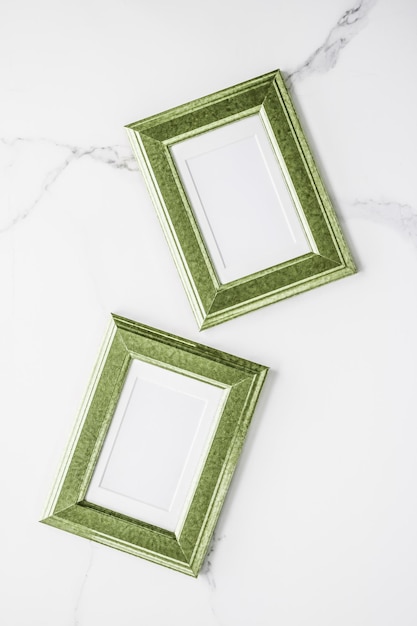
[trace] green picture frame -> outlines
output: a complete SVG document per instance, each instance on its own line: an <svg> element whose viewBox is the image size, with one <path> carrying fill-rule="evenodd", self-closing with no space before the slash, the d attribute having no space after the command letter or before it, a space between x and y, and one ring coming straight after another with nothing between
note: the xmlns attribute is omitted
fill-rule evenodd
<svg viewBox="0 0 417 626"><path fill-rule="evenodd" d="M133 150L141 169L200 329L204 329L250 311L353 273L356 269L330 200L324 187L283 79L278 70L131 124L126 127ZM173 148L180 143L243 120L252 116L259 116L273 152L296 214L308 241L308 250L269 266L231 280L221 280L208 244L178 165L173 155ZM233 232L238 239L241 220L236 219Z"/></svg>
<svg viewBox="0 0 417 626"><path fill-rule="evenodd" d="M236 465L268 368L113 314L104 343L42 521L44 523L115 548L196 577L201 567ZM107 507L88 498L124 389L132 368L137 365L180 380L187 385L201 386L217 395L215 416L198 455L196 467L181 514L175 528L164 528L130 515ZM163 445L164 432L158 429L154 434L152 454L162 446L161 469L163 482L166 460ZM151 427L149 421L162 416L143 410L133 417ZM184 396L194 403L196 393L192 391ZM134 452L141 441L130 437ZM148 483L153 480L153 472L145 478ZM104 459L107 469L111 465L108 457ZM169 412L164 418L166 425L171 417ZM112 454L117 447L113 440L111 446ZM175 389L170 388L169 403ZM116 428L117 433L121 432L120 422ZM183 440L181 429L178 441ZM184 457L188 460L190 456L188 452ZM123 410L127 416L126 404Z"/></svg>

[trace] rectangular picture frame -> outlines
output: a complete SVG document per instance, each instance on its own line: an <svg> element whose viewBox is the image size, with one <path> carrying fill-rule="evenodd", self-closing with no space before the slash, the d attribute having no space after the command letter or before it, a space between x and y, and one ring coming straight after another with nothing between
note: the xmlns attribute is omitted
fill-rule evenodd
<svg viewBox="0 0 417 626"><path fill-rule="evenodd" d="M275 71L128 125L127 132L200 329L207 328L258 308L354 273L356 268L330 200L322 182L281 73ZM231 192L235 201L230 203ZM258 167L262 160L264 169Z"/></svg>
<svg viewBox="0 0 417 626"><path fill-rule="evenodd" d="M113 314L106 337L72 435L42 520L46 524L121 550L195 577L199 573L242 448L245 438L268 368Z"/></svg>

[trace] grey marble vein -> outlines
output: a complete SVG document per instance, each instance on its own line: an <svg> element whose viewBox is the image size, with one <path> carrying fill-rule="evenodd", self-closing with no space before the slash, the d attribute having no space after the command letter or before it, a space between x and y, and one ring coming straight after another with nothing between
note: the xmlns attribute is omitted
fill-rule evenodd
<svg viewBox="0 0 417 626"><path fill-rule="evenodd" d="M223 623L220 619L215 608L214 603L216 587L216 582L213 574L212 561L212 556L219 542L221 542L227 535L218 535L214 532L206 558L200 575L204 575L207 581L210 593L209 601L210 605L211 612L218 626L223 626Z"/></svg>
<svg viewBox="0 0 417 626"><path fill-rule="evenodd" d="M358 198L353 204L349 212L349 216L370 219L377 222L385 223L395 230L417 247L417 208L405 203L400 203L393 201L376 201L372 199L359 200Z"/></svg>
<svg viewBox="0 0 417 626"><path fill-rule="evenodd" d="M83 158L89 158L102 163L110 167L123 170L136 171L137 165L128 145L98 146L89 146L85 147L43 139L18 137L12 139L0 138L0 144L5 152L10 152L10 157L6 155L6 165L4 179L15 164L13 154L14 149L17 154L16 160L18 161L22 151L36 148L56 151L56 156L53 160L53 167L49 166L40 176L39 181L32 192L29 201L26 197L21 203L18 199L0 219L0 234L8 231L31 214L47 192L72 163ZM288 86L314 72L326 72L334 67L342 50L365 25L367 15L377 0L360 0L354 6L345 12L330 31L322 45L313 52L303 64L288 76ZM19 193L12 189L12 195L18 197Z"/></svg>
<svg viewBox="0 0 417 626"><path fill-rule="evenodd" d="M90 555L88 564L82 581L75 606L74 615L74 626L79 626L79 616L80 606L84 593L87 582L92 568L94 555L94 545L90 540Z"/></svg>
<svg viewBox="0 0 417 626"><path fill-rule="evenodd" d="M15 213L3 221L0 218L0 233L6 232L19 222L27 217L39 203L45 194L72 162L85 158L89 158L95 161L100 162L115 169L133 171L137 171L137 164L128 145L98 146L91 146L85 147L56 142L48 139L43 139L18 137L12 139L0 138L0 145L7 154L3 160L6 162L5 169L5 178L7 177L7 173L13 169L22 157L22 152L29 149L39 149L39 154L46 149L56 151L53 167L49 168L39 181L38 187L30 201L18 206L11 212ZM12 152L16 150L17 156ZM25 184L23 179L20 184Z"/></svg>
<svg viewBox="0 0 417 626"><path fill-rule="evenodd" d="M131 171L137 170L137 165L128 145L90 146L86 147L82 147L71 144L56 142L52 140L44 138L31 138L18 137L14 138L0 138L0 143L6 146L15 146L20 143L37 144L47 144L68 150L69 154L69 160L78 159L84 156L88 156L95 160L102 162L118 169L127 169Z"/></svg>
<svg viewBox="0 0 417 626"><path fill-rule="evenodd" d="M214 531L208 552L201 572L206 578L209 586L212 591L215 591L216 585L212 569L212 556L218 543L224 539L225 535L218 536Z"/></svg>
<svg viewBox="0 0 417 626"><path fill-rule="evenodd" d="M42 173L36 188L32 193L30 199L22 202L17 201L5 216L0 216L0 234L8 231L25 218L35 209L46 193L73 162L86 157L102 163L110 167L123 170L136 171L137 165L128 145L92 146L85 147L44 139L18 137L12 139L0 138L0 147L11 153L11 158L6 157L6 163L5 179L9 169L14 168L13 149L18 151L17 161L25 147L53 150L57 151L53 166L47 169ZM315 72L326 72L334 67L342 50L356 35L365 26L367 16L377 0L360 0L354 6L346 11L330 31L322 45L313 52L303 64L289 75L287 81L289 85Z"/></svg>
<svg viewBox="0 0 417 626"><path fill-rule="evenodd" d="M336 24L330 31L322 45L313 52L304 63L289 75L287 79L289 85L311 74L318 72L322 73L331 70L337 63L340 53L363 28L367 22L366 18L377 0L360 0L354 6L346 11L340 18Z"/></svg>

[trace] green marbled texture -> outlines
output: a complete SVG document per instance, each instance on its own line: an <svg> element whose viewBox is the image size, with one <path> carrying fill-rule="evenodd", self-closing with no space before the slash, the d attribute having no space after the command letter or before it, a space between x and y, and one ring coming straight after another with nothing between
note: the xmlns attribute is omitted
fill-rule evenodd
<svg viewBox="0 0 417 626"><path fill-rule="evenodd" d="M281 74L273 72L126 126L128 135L157 211L163 229L200 328L204 329L250 311L353 273L356 269L329 198L325 190ZM273 146L277 145L281 153L297 198L301 219L309 233L314 252L229 283L220 283L170 153L169 146L177 142L256 113L262 117Z"/></svg>
<svg viewBox="0 0 417 626"><path fill-rule="evenodd" d="M197 577L202 564L246 435L247 430L268 368L179 337L151 328L118 316L114 315L88 389L42 522L87 538L119 549ZM228 393L213 440L182 526L177 534L86 502L85 496L125 380L130 361L137 358L228 389Z"/></svg>

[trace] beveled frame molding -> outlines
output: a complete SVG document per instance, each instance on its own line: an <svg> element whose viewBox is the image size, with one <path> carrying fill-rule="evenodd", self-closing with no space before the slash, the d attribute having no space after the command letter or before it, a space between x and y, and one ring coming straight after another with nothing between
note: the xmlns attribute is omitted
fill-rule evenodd
<svg viewBox="0 0 417 626"><path fill-rule="evenodd" d="M126 126L132 147L140 166L200 329L209 327L250 311L353 273L356 269L340 228L332 205L323 185L281 74L275 71ZM255 114L260 116L273 148L300 219L311 245L311 252L224 284L220 282L191 205L170 151L172 145Z"/></svg>
<svg viewBox="0 0 417 626"><path fill-rule="evenodd" d="M57 478L42 522L171 568L196 577L202 564L244 442L245 438L268 368L118 316L114 315ZM219 407L219 417L211 440L202 457L198 476L192 489L180 524L174 532L102 507L85 499L131 365L135 359L226 390L225 398Z"/></svg>

